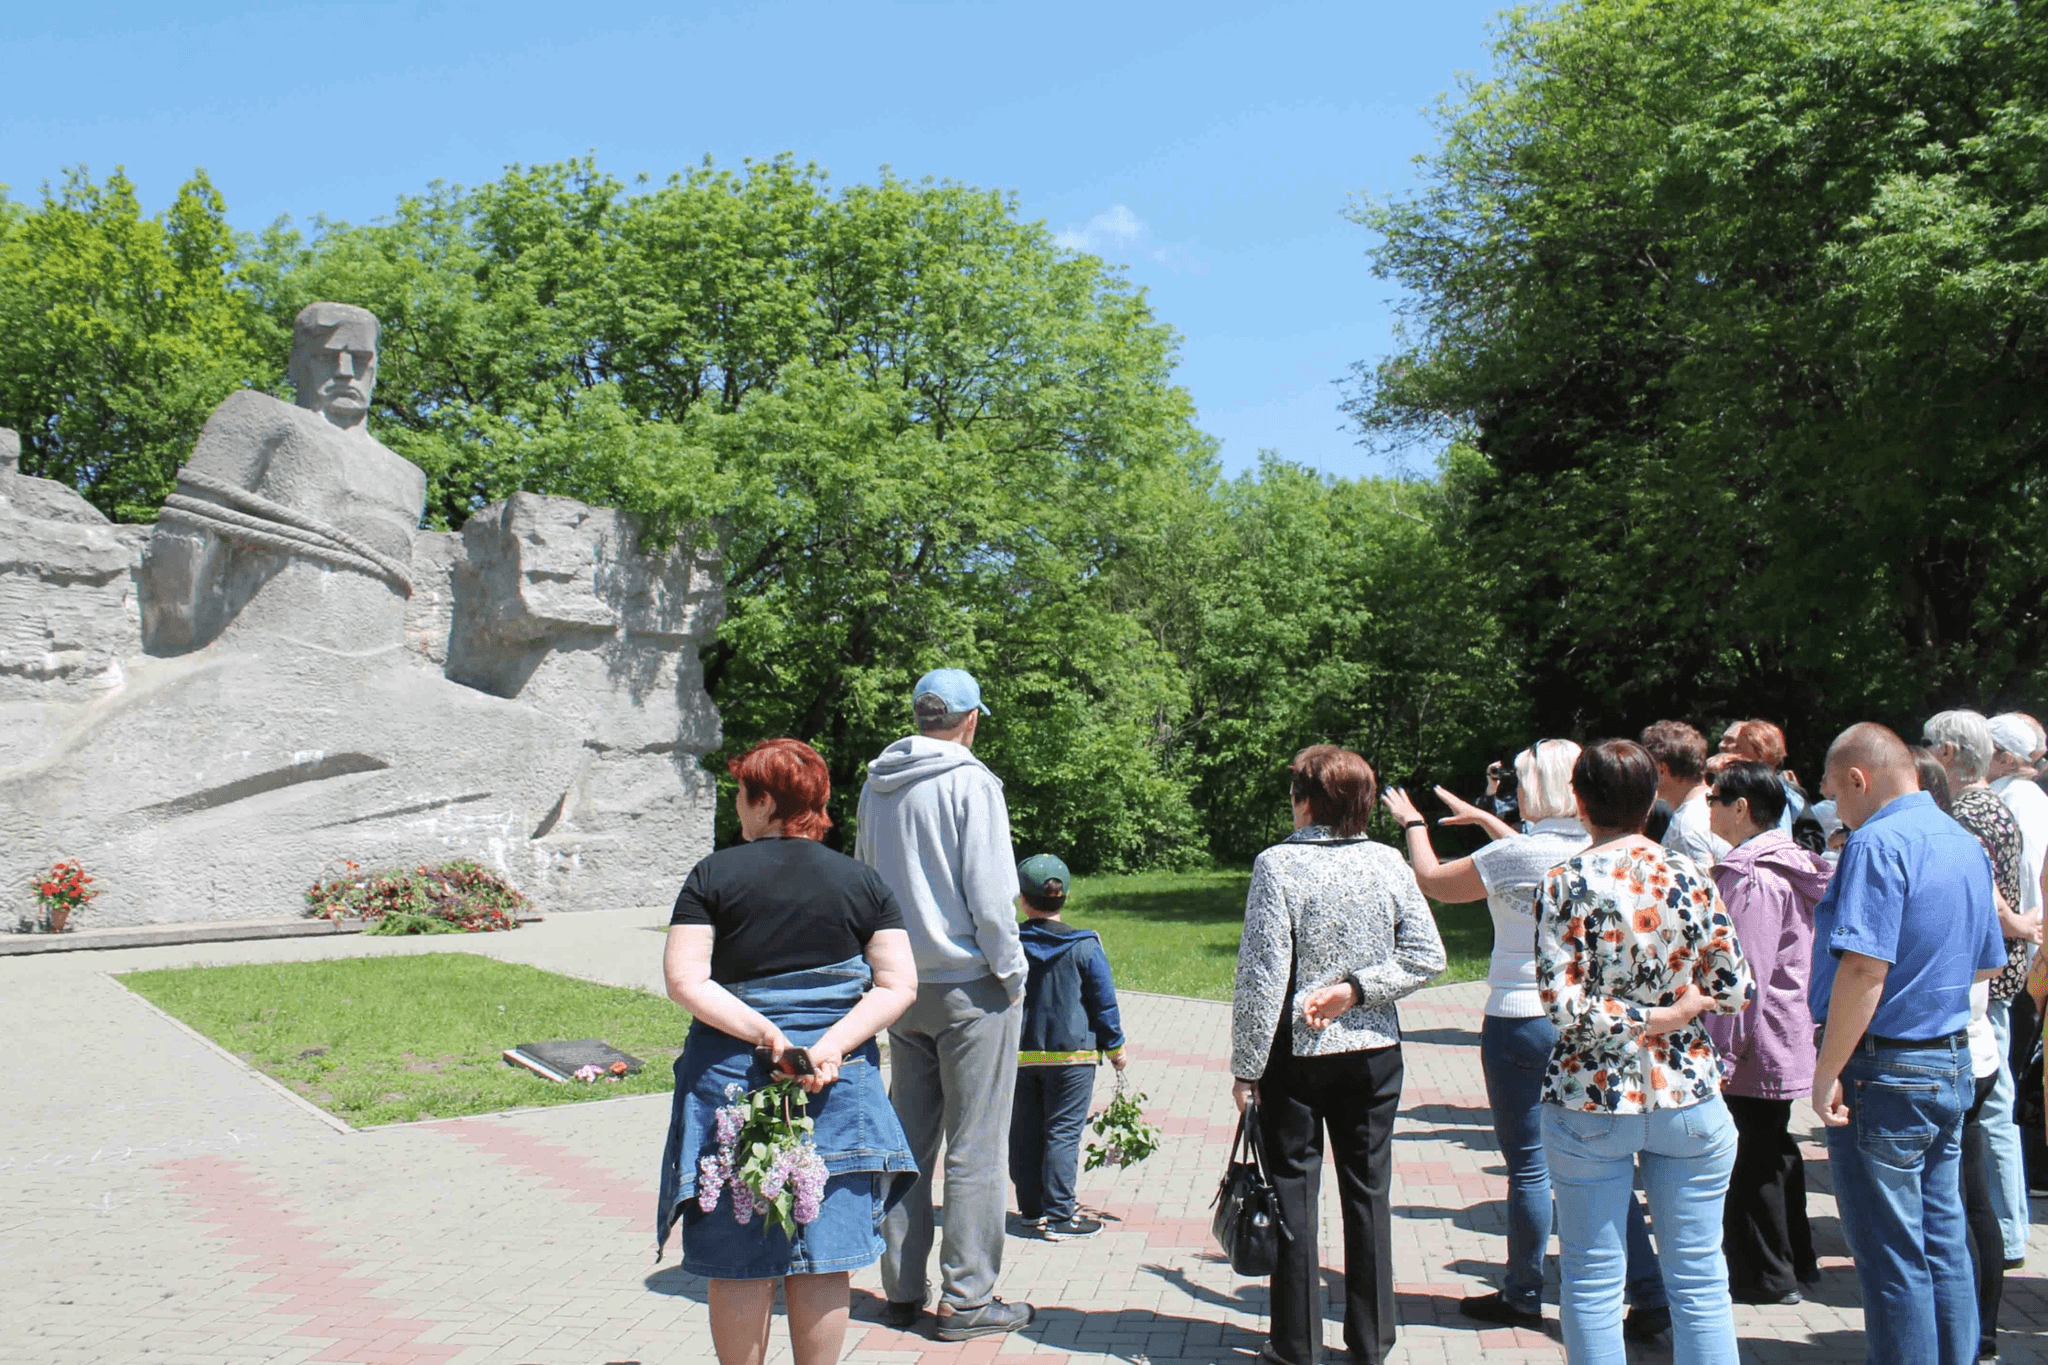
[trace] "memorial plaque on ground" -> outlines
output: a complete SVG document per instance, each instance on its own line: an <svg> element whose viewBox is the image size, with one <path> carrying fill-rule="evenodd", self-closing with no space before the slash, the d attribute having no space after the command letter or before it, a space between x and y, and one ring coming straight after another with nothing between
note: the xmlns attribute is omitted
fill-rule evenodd
<svg viewBox="0 0 2048 1365"><path fill-rule="evenodd" d="M519 1044L502 1054L508 1063L524 1067L549 1080L567 1082L581 1067L594 1066L607 1073L615 1063L626 1063L627 1074L638 1073L644 1065L640 1060L598 1039Z"/></svg>

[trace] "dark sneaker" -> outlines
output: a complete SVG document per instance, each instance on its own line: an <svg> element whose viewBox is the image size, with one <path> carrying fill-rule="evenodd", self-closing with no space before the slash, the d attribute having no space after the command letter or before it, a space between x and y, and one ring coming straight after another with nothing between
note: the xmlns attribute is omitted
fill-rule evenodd
<svg viewBox="0 0 2048 1365"><path fill-rule="evenodd" d="M1650 1340L1669 1331L1671 1326L1671 1315L1668 1307L1630 1308L1624 1323L1624 1336L1629 1339L1641 1341Z"/></svg>
<svg viewBox="0 0 2048 1365"><path fill-rule="evenodd" d="M1488 1295L1465 1297L1460 1304L1460 1312L1465 1316L1487 1322L1518 1327L1541 1329L1544 1320L1540 1311L1528 1311L1514 1307L1499 1291Z"/></svg>
<svg viewBox="0 0 2048 1365"><path fill-rule="evenodd" d="M1817 1266L1806 1272L1801 1273L1798 1277L1802 1286L1808 1289L1816 1288L1822 1281L1822 1272Z"/></svg>
<svg viewBox="0 0 2048 1365"><path fill-rule="evenodd" d="M1731 1298L1736 1303L1754 1306L1792 1306L1804 1302L1804 1297L1797 1289L1780 1294L1773 1294L1762 1290L1745 1288L1731 1291Z"/></svg>
<svg viewBox="0 0 2048 1365"><path fill-rule="evenodd" d="M999 1299L993 1299L988 1303L977 1308L938 1317L936 1336L941 1341L960 1341L1019 1330L1032 1322L1033 1310L1029 1304L1007 1304Z"/></svg>
<svg viewBox="0 0 2048 1365"><path fill-rule="evenodd" d="M891 1301L884 1306L880 1319L883 1324L899 1330L907 1330L914 1327L922 1311L923 1305L922 1300L901 1302Z"/></svg>
<svg viewBox="0 0 2048 1365"><path fill-rule="evenodd" d="M1006 1231L1009 1235L1027 1238L1043 1238L1048 1220L1044 1215L1034 1217L1018 1214L1011 1215Z"/></svg>
<svg viewBox="0 0 2048 1365"><path fill-rule="evenodd" d="M1094 1236L1102 1232L1104 1224L1101 1220L1077 1215L1071 1218L1056 1221L1048 1220L1041 1225L1043 1236L1048 1240L1056 1241L1080 1239Z"/></svg>

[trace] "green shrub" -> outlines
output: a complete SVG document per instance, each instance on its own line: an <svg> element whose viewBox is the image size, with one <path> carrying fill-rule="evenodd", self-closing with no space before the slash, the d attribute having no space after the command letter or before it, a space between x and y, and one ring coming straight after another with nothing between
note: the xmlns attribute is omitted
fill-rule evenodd
<svg viewBox="0 0 2048 1365"><path fill-rule="evenodd" d="M511 930L518 927L518 914L531 908L531 902L506 881L472 861L457 861L438 866L363 872L355 863L344 860L342 876L316 882L306 893L309 916L336 919L346 916L372 921L366 932L387 935Z"/></svg>

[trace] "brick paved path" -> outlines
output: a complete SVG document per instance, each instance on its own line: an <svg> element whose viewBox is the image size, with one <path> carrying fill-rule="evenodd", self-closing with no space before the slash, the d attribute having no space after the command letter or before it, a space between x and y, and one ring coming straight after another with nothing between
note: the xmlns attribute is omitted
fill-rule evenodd
<svg viewBox="0 0 2048 1365"><path fill-rule="evenodd" d="M449 940L298 940L0 959L0 1035L12 1040L0 1117L0 1362L456 1362L643 1363L711 1361L701 1282L651 1258L652 1178L668 1100L639 1097L492 1117L344 1132L158 1014L105 974L147 966L430 951L478 951L624 985L656 986L661 915L643 911L556 917L515 934ZM1122 1175L1083 1175L1082 1200L1115 1220L1101 1237L1078 1243L1010 1242L1001 1292L1039 1305L1038 1324L1018 1337L953 1346L857 1321L846 1359L866 1365L1058 1365L1066 1361L1247 1361L1263 1340L1264 1283L1240 1281L1210 1253L1206 1210L1230 1139L1226 1005L1132 994L1124 1007L1138 1058L1132 1073L1168 1140L1157 1157ZM1503 1247L1503 1185L1476 1060L1480 986L1425 991L1403 1005L1408 1077L1397 1141L1394 1198L1402 1361L1560 1362L1553 1308L1549 1333L1474 1329L1456 1315L1457 1299L1483 1289ZM1793 1309L1737 1309L1746 1361L1859 1362L1866 1344L1822 1162L1813 1171L1813 1210L1827 1278L1812 1302ZM2048 1292L2032 1270L2007 1279L2006 1361L2047 1360ZM876 1277L856 1276L856 1317L874 1315ZM1325 1198L1325 1262L1336 1256L1335 1212ZM2036 1238L2034 1260L2048 1266L2048 1243Z"/></svg>

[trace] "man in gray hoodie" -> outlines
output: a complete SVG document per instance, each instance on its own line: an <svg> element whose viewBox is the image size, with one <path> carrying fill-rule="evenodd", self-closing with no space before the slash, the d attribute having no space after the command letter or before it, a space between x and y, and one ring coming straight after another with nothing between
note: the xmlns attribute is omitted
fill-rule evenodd
<svg viewBox="0 0 2048 1365"><path fill-rule="evenodd" d="M914 1325L928 1294L927 1265L934 1238L932 1175L944 1140L946 1217L940 1259L938 1339L952 1341L1013 1331L1031 1322L1031 1306L1005 1304L994 1296L1005 1236L1006 1160L1027 969L1014 909L1019 886L1002 783L970 752L984 707L976 679L960 669L940 669L923 676L912 693L918 733L890 744L870 765L857 813L856 856L876 869L901 905L920 981L916 1003L890 1028L891 1097L918 1163L920 1178L907 1196L885 1216L882 1279L888 1301L884 1321L903 1329Z"/></svg>

